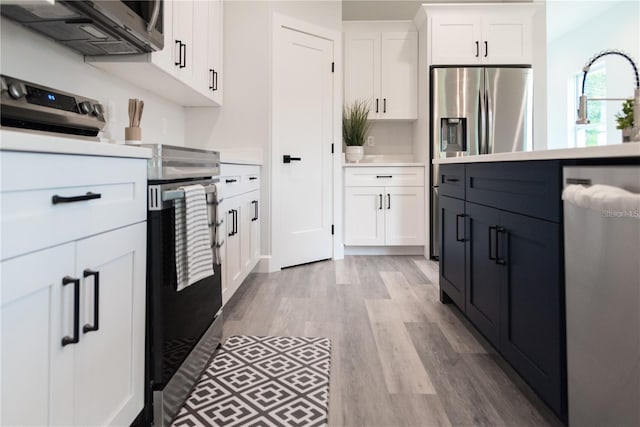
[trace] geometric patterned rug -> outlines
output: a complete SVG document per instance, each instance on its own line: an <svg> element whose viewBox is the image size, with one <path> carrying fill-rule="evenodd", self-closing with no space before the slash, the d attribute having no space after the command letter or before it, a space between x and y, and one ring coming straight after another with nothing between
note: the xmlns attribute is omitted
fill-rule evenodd
<svg viewBox="0 0 640 427"><path fill-rule="evenodd" d="M329 387L331 350L330 339L313 337L277 337L233 336L228 339L214 357L204 372L172 424L177 427L191 426L283 426L306 427L325 426L328 421Z"/></svg>

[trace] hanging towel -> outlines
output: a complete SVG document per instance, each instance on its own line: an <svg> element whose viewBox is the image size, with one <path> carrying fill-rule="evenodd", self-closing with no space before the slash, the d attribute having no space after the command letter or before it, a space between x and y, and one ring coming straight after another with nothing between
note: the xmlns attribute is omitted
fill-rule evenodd
<svg viewBox="0 0 640 427"><path fill-rule="evenodd" d="M179 188L185 192L184 201L180 198L174 203L175 215L175 242L176 264L177 292L201 280L214 274L213 267L213 256L209 231L205 190L202 185L192 185Z"/></svg>
<svg viewBox="0 0 640 427"><path fill-rule="evenodd" d="M640 212L640 194L633 193L618 187L597 184L592 186L574 185L570 185L565 188L562 194L562 199L566 202L580 207L603 212L607 211L615 215L638 217L638 212Z"/></svg>

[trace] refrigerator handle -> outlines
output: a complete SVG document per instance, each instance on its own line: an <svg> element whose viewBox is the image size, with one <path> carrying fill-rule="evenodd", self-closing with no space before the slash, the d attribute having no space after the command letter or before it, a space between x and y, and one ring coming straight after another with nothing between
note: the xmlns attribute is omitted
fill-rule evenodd
<svg viewBox="0 0 640 427"><path fill-rule="evenodd" d="M485 102L485 137L485 154L489 154L493 153L494 145L492 130L493 121L492 114L492 109L493 107L491 103L490 96L485 83L485 92L484 96Z"/></svg>
<svg viewBox="0 0 640 427"><path fill-rule="evenodd" d="M486 150L485 143L486 145L485 136L485 123L486 119L485 117L486 113L484 107L484 101L483 96L481 91L479 90L477 100L478 98L478 109L479 113L477 123L479 143L479 149L478 154L486 154Z"/></svg>

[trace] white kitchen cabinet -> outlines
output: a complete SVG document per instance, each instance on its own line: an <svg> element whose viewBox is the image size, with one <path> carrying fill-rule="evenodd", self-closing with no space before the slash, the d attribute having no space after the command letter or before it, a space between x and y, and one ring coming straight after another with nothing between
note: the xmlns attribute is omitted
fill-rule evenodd
<svg viewBox="0 0 640 427"><path fill-rule="evenodd" d="M160 51L142 54L127 55L89 56L85 57L85 61L108 72L133 83L169 100L184 106L220 106L222 102L222 8L222 0L204 1L176 0L163 2L164 48Z"/></svg>
<svg viewBox="0 0 640 427"><path fill-rule="evenodd" d="M440 6L425 6L431 25L431 65L479 65L531 64L532 60L532 24L533 8L528 5L483 4L463 7L454 5Z"/></svg>
<svg viewBox="0 0 640 427"><path fill-rule="evenodd" d="M223 186L223 207L225 214L226 237L224 246L220 250L224 252L222 265L223 273L222 296L223 306L227 303L259 261L260 255L260 166L255 165L229 164L222 163L221 168L221 182Z"/></svg>
<svg viewBox="0 0 640 427"><path fill-rule="evenodd" d="M352 246L424 246L424 167L345 167L345 245ZM372 185L378 183L377 187Z"/></svg>
<svg viewBox="0 0 640 427"><path fill-rule="evenodd" d="M128 425L137 415L144 405L144 371L146 244L146 160L109 157L46 154L1 151L2 187L0 193L2 212L2 250L0 265L2 296L0 311L2 334L2 411L0 425ZM79 195L80 200L59 199Z"/></svg>
<svg viewBox="0 0 640 427"><path fill-rule="evenodd" d="M417 59L418 55L417 32L409 29L409 25L396 23L396 27L387 27L379 23L345 24L345 105L359 99L368 101L370 108L369 119L380 119L413 120L417 118ZM383 28L390 28L385 32Z"/></svg>

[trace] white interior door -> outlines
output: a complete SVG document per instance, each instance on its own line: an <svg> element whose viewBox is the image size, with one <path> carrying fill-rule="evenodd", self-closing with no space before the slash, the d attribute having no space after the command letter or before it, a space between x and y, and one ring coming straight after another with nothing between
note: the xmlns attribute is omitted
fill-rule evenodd
<svg viewBox="0 0 640 427"><path fill-rule="evenodd" d="M330 258L332 254L332 161L331 146L333 135L333 41L322 37L280 26L277 30L274 48L273 128L274 222L276 231L273 236L274 256L279 267L285 267ZM287 155L293 159L289 162L284 159Z"/></svg>

